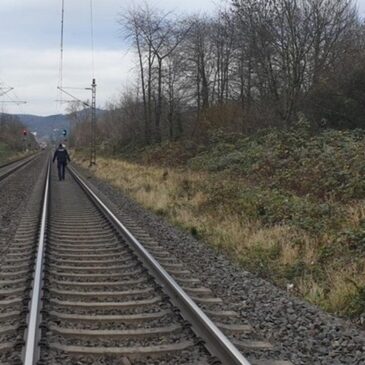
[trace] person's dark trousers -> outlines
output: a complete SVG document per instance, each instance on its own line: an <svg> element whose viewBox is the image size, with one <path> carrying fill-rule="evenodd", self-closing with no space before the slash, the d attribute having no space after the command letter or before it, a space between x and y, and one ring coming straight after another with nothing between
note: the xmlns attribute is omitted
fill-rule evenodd
<svg viewBox="0 0 365 365"><path fill-rule="evenodd" d="M60 162L58 162L58 174L59 180L64 180L65 178L65 171L66 163Z"/></svg>

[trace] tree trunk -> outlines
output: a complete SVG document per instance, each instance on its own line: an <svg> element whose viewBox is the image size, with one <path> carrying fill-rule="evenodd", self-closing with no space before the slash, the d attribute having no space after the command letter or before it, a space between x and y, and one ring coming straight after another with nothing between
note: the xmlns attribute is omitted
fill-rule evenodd
<svg viewBox="0 0 365 365"><path fill-rule="evenodd" d="M157 105L156 110L155 131L155 139L157 143L161 143L161 128L160 123L161 125L162 105L162 59L161 57L157 57L158 63L158 88Z"/></svg>
<svg viewBox="0 0 365 365"><path fill-rule="evenodd" d="M145 85L145 81L143 63L142 54L140 45L139 36L140 35L136 34L136 41L139 60L140 69L141 77L141 83L143 99L144 121L145 126L144 130L145 134L145 140L146 144L150 144L150 127L148 115L147 104L146 92Z"/></svg>

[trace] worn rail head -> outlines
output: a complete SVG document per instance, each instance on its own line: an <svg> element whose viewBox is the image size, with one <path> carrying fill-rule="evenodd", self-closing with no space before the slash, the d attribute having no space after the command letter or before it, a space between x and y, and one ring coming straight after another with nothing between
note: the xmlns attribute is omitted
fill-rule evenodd
<svg viewBox="0 0 365 365"><path fill-rule="evenodd" d="M49 195L50 171L50 165L48 159L48 169L47 169L42 211L37 254L34 273L33 286L28 319L28 325L26 333L26 339L24 351L24 365L32 365L37 363L39 355L39 343L40 329L39 327L41 314L40 314L42 306L41 299L43 276L43 269L45 245L45 234L48 211Z"/></svg>

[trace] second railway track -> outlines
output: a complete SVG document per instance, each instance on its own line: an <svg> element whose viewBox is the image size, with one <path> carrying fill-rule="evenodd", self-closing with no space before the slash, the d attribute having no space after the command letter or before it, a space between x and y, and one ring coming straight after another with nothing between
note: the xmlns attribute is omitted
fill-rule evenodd
<svg viewBox="0 0 365 365"><path fill-rule="evenodd" d="M212 293L171 257L152 243L143 246L125 227L77 175L73 169L73 175L60 182L52 172L46 179L42 215L34 198L16 239L0 272L2 295L0 319L4 324L0 337L0 354L9 353L1 358L9 359L8 364L63 364L166 364L289 365L289 362L269 360L276 357L271 345L259 340L247 325L240 325L233 312L225 311L219 298L215 298ZM250 361L246 360L232 343L236 340L250 357ZM215 326L195 302L217 321ZM220 330L231 333L231 342Z"/></svg>
<svg viewBox="0 0 365 365"><path fill-rule="evenodd" d="M37 155L30 155L32 156L27 156L23 158L5 164L0 166L0 181L4 179L10 175L26 165L32 161Z"/></svg>

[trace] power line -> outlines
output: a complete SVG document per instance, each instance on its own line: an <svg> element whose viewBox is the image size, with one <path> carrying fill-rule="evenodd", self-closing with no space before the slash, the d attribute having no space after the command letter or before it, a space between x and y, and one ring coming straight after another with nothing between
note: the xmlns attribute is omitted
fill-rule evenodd
<svg viewBox="0 0 365 365"><path fill-rule="evenodd" d="M59 73L58 90L61 90L63 86L63 68L64 48L64 28L65 8L65 0L62 0L61 19L61 31L60 50ZM59 97L61 104L63 100L61 92L59 92Z"/></svg>
<svg viewBox="0 0 365 365"><path fill-rule="evenodd" d="M73 101L78 101L82 103L86 106L91 106L89 105L70 93L65 89L74 90L92 90L92 88L87 88L67 87L63 86L64 64L64 42L65 20L65 0L62 0L61 17L61 33L60 50L59 73L59 79L57 89L59 92L59 96L57 101L61 103L66 102L62 99L63 94L67 95L73 99ZM91 52L92 80L96 79L95 78L95 53L94 30L94 17L93 0L89 0L90 16L90 38Z"/></svg>
<svg viewBox="0 0 365 365"><path fill-rule="evenodd" d="M83 101L70 93L63 88L62 87L58 87L58 90L62 93L66 94L67 95L73 99L71 102L77 102L81 103L85 106L87 107L91 107L87 102ZM84 88L81 90L90 90L90 88Z"/></svg>
<svg viewBox="0 0 365 365"><path fill-rule="evenodd" d="M18 105L25 104L28 102L20 100L17 96L13 91L15 87L7 86L2 82L1 84L0 82L0 97L5 97L9 100L0 100L0 104L14 104ZM13 98L8 94L11 92L13 92Z"/></svg>
<svg viewBox="0 0 365 365"><path fill-rule="evenodd" d="M94 25L93 4L93 0L90 0L90 22L91 40L91 48L92 66L92 76L93 80L95 76L95 53L94 48L95 50L94 41Z"/></svg>
<svg viewBox="0 0 365 365"><path fill-rule="evenodd" d="M27 102L25 101L9 100L7 101L0 101L0 104L16 104L18 105L23 104L27 104Z"/></svg>
<svg viewBox="0 0 365 365"><path fill-rule="evenodd" d="M7 94L15 88L11 87L1 87L0 85L0 96L3 96Z"/></svg>

